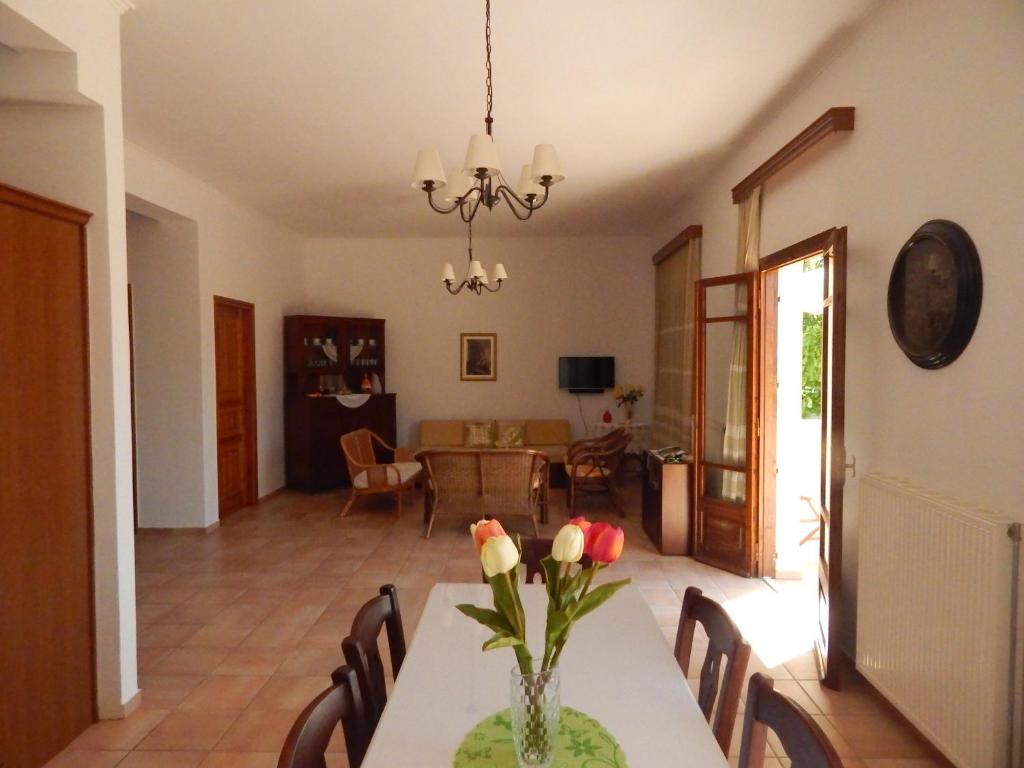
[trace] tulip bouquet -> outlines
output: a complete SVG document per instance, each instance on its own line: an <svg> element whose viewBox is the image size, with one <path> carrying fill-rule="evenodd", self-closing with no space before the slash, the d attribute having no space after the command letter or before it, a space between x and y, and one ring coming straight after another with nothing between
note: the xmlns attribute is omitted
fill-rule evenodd
<svg viewBox="0 0 1024 768"><path fill-rule="evenodd" d="M631 580L626 579L593 586L594 577L603 569L618 559L624 547L624 531L605 522L590 523L584 517L576 517L560 529L553 542L551 555L541 560L548 597L544 652L539 672L545 672L556 667L574 623L596 609ZM471 526L471 533L476 543L484 572L493 594L494 609L465 604L458 605L457 609L495 633L481 646L484 652L495 648L511 647L515 653L521 674L534 675L534 658L527 645L525 615L519 593L516 571L521 555L520 541L507 535L498 520L484 520ZM586 554L592 564L583 568L580 562Z"/></svg>

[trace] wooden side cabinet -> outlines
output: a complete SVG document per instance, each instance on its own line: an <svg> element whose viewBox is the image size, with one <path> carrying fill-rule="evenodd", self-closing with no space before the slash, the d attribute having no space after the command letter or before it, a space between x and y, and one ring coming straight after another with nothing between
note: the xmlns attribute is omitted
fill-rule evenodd
<svg viewBox="0 0 1024 768"><path fill-rule="evenodd" d="M314 492L349 486L350 481L339 443L341 435L362 428L370 429L394 446L396 438L396 396L385 391L385 321L380 319L300 315L284 317L286 479L288 487L309 492ZM383 391L371 395L366 402L354 407L342 404L336 395L347 390L359 392L363 380L376 382Z"/></svg>
<svg viewBox="0 0 1024 768"><path fill-rule="evenodd" d="M690 534L691 484L690 479L691 463L667 464L658 454L648 451L643 455L642 524L645 531L655 545L663 555L688 555L692 553Z"/></svg>

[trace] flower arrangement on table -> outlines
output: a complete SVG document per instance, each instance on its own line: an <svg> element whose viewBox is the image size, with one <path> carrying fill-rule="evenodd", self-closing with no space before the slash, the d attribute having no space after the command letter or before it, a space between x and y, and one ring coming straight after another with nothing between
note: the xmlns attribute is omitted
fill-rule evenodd
<svg viewBox="0 0 1024 768"><path fill-rule="evenodd" d="M548 765L558 730L558 664L574 624L599 607L631 580L625 579L595 586L593 582L599 572L619 559L624 547L624 531L605 522L590 523L583 517L576 517L561 528L553 541L551 554L541 560L548 600L544 650L539 670L527 644L526 618L519 592L517 570L521 557L521 545L518 538L509 537L497 520L483 520L471 527L486 578L493 596L493 609L460 603L457 609L495 633L483 643L482 650L510 647L515 652L519 674L512 680L512 708L513 734L520 765ZM586 554L592 563L586 568L580 562Z"/></svg>
<svg viewBox="0 0 1024 768"><path fill-rule="evenodd" d="M631 420L633 415L633 406L645 395L645 390L642 385L630 384L626 384L614 387L612 393L613 397L617 402L617 407L626 406L626 417L627 421Z"/></svg>
<svg viewBox="0 0 1024 768"><path fill-rule="evenodd" d="M631 582L629 578L593 587L596 574L620 558L624 545L624 530L603 522L591 523L583 517L576 517L560 529L553 542L551 555L541 560L548 596L548 604L544 654L540 672L556 666L574 623L600 606L622 587ZM521 548L518 540L507 535L498 520L484 520L471 526L471 533L476 543L485 575L493 593L494 609L482 608L468 604L457 605L458 610L496 633L482 645L484 651L505 647L513 648L522 674L534 673L533 659L526 642L526 622L519 593L516 569L520 562ZM579 563L585 553L593 564L585 569Z"/></svg>

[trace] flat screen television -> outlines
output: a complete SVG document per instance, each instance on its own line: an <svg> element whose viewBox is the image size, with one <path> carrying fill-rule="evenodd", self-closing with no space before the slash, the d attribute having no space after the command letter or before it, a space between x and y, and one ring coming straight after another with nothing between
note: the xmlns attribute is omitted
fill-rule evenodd
<svg viewBox="0 0 1024 768"><path fill-rule="evenodd" d="M573 393L599 393L615 385L615 358L610 356L599 357L559 357L559 388L568 390Z"/></svg>

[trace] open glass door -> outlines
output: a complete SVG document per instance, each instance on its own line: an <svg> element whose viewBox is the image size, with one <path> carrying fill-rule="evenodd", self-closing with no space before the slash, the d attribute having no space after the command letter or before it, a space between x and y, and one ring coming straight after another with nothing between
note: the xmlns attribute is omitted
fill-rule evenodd
<svg viewBox="0 0 1024 768"><path fill-rule="evenodd" d="M694 557L700 561L745 576L757 573L758 541L756 471L757 467L756 414L757 381L756 272L699 280L696 287L695 414L694 464L695 468L695 506Z"/></svg>
<svg viewBox="0 0 1024 768"><path fill-rule="evenodd" d="M846 279L846 227L829 232L829 244L824 253L824 296L822 326L822 422L821 481L818 586L818 631L815 645L823 683L838 690L840 675L839 630L839 604L841 585L843 491L845 480L844 413L845 371Z"/></svg>

